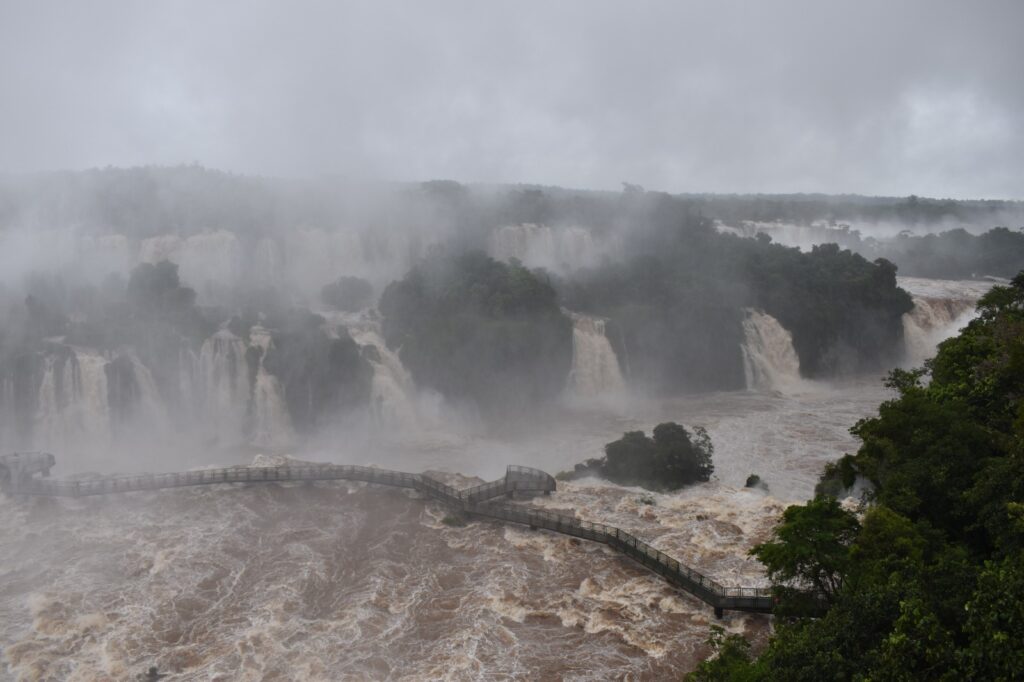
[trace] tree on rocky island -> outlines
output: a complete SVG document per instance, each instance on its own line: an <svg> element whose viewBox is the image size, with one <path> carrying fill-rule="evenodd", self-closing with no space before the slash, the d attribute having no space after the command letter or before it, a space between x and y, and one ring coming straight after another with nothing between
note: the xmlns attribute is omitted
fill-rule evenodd
<svg viewBox="0 0 1024 682"><path fill-rule="evenodd" d="M577 478L593 473L621 485L635 485L653 490L672 491L693 483L708 481L714 470L712 462L713 446L707 432L701 427L695 428L692 434L684 427L673 422L656 425L650 438L641 431L626 432L622 438L605 446L605 457L591 460L577 465L574 472L562 478Z"/></svg>

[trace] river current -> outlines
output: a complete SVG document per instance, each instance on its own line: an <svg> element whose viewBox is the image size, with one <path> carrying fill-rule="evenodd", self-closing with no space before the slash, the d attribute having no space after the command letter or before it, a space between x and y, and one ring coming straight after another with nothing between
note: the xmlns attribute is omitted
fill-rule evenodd
<svg viewBox="0 0 1024 682"><path fill-rule="evenodd" d="M80 499L0 499L0 678L54 680L130 679L153 664L176 680L676 679L709 653L704 641L714 623L763 642L770 620L765 616L727 613L719 622L709 607L603 546L524 528L472 521L465 528L444 524L445 508L412 492L346 483L218 486ZM646 430L667 419L707 428L715 447L713 481L671 494L653 494L596 480L559 483L559 491L533 503L622 527L726 585L764 585L763 571L746 553L767 537L786 505L808 499L824 464L858 447L848 429L890 395L877 375L828 384L800 380L742 391L695 395L664 401L622 398L600 404L572 404L513 438L484 437L427 423L410 432L386 429L373 438L339 439L329 447L289 453L300 459L446 472L458 487L499 477L508 463L536 466L553 473L600 454L603 445L630 430ZM249 452L211 455L208 465L278 460ZM767 491L742 487L752 472L768 485Z"/></svg>

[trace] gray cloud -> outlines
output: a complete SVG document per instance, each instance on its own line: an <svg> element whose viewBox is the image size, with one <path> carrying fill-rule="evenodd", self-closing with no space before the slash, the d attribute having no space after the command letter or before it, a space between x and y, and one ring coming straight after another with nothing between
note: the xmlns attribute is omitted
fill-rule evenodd
<svg viewBox="0 0 1024 682"><path fill-rule="evenodd" d="M810 191L1024 198L1024 40L1024 4L1016 0L825 3L817 2L530 2L486 3L472 2L25 2L0 3L0 169L10 171L194 161L235 171L287 175L326 174L409 180L445 177L466 181L525 182L615 189L623 179L666 191L768 192Z"/></svg>

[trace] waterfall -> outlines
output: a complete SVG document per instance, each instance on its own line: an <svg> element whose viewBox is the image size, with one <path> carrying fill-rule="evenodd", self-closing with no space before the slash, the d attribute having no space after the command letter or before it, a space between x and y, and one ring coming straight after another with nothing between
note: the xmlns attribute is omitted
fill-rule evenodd
<svg viewBox="0 0 1024 682"><path fill-rule="evenodd" d="M0 446L5 450L11 447L11 443L17 443L17 424L15 416L16 396L13 377L8 376L7 371L0 371Z"/></svg>
<svg viewBox="0 0 1024 682"><path fill-rule="evenodd" d="M158 440L166 432L167 416L163 401L152 374L129 348L114 357L96 350L53 343L38 361L38 374L25 367L11 374L10 369L0 382L1 425L0 442L22 448L42 448L64 453L105 450L129 437L141 437ZM25 413L19 422L19 412Z"/></svg>
<svg viewBox="0 0 1024 682"><path fill-rule="evenodd" d="M914 296L914 310L903 315L903 325L906 362L914 366L919 365L933 355L939 343L952 336L974 316L975 301L967 299L951 299Z"/></svg>
<svg viewBox="0 0 1024 682"><path fill-rule="evenodd" d="M358 345L373 349L364 355L374 369L371 392L371 413L378 424L392 427L405 428L415 427L418 423L418 419L415 401L415 386L411 375L401 362L397 354L389 349L382 338L376 324L366 323L359 325L354 325L348 328L349 333Z"/></svg>
<svg viewBox="0 0 1024 682"><path fill-rule="evenodd" d="M187 343L181 343L178 350L177 365L177 390L180 412L188 419L194 419L199 415L202 401L202 396L200 370L200 357Z"/></svg>
<svg viewBox="0 0 1024 682"><path fill-rule="evenodd" d="M566 311L573 320L573 351L572 366L568 380L568 389L573 396L588 398L620 394L625 391L625 383L616 354L605 334L605 320L595 317Z"/></svg>
<svg viewBox="0 0 1024 682"><path fill-rule="evenodd" d="M529 267L541 267L560 272L596 265L599 261L599 250L594 241L591 231L580 226L563 226L552 228L547 225L528 224L508 225L497 228L490 236L490 253L495 258L501 260L517 259Z"/></svg>
<svg viewBox="0 0 1024 682"><path fill-rule="evenodd" d="M36 354L25 353L8 357L0 367L0 445L5 450L34 449L33 434L43 362Z"/></svg>
<svg viewBox="0 0 1024 682"><path fill-rule="evenodd" d="M143 239L140 244L138 255L139 263L157 263L164 260L170 260L177 263L176 254L181 247L182 240L178 235L167 234Z"/></svg>
<svg viewBox="0 0 1024 682"><path fill-rule="evenodd" d="M547 262L554 260L556 251L554 236L550 227L533 224L522 224L518 225L506 225L496 229L491 238L491 252L494 257L503 260L515 258L529 265L541 259Z"/></svg>
<svg viewBox="0 0 1024 682"><path fill-rule="evenodd" d="M199 373L203 383L206 414L211 423L214 435L224 444L233 444L241 441L244 430L251 388L248 366L246 359L246 343L226 329L219 331L204 342L200 352Z"/></svg>
<svg viewBox="0 0 1024 682"><path fill-rule="evenodd" d="M107 399L112 432L112 440L134 443L157 440L166 435L168 423L164 404L151 372L130 349L122 352L104 365L107 387Z"/></svg>
<svg viewBox="0 0 1024 682"><path fill-rule="evenodd" d="M106 367L108 361L99 353L62 346L45 358L35 415L34 442L37 447L63 452L92 447L109 448L112 438Z"/></svg>
<svg viewBox="0 0 1024 682"><path fill-rule="evenodd" d="M743 325L745 339L742 349L747 387L761 389L783 389L797 385L801 382L799 359L792 344L792 335L773 317L765 313L747 309Z"/></svg>
<svg viewBox="0 0 1024 682"><path fill-rule="evenodd" d="M271 237L263 237L257 242L254 252L251 271L256 282L263 286L272 287L279 286L283 280L283 265L280 250L276 242Z"/></svg>
<svg viewBox="0 0 1024 682"><path fill-rule="evenodd" d="M145 425L150 428L156 427L161 430L167 423L166 409L151 371L138 358L134 353L130 353L128 357L130 361L138 388L138 412L146 420Z"/></svg>
<svg viewBox="0 0 1024 682"><path fill-rule="evenodd" d="M78 237L77 250L77 263L87 266L88 271L98 281L110 273L128 273L134 264L135 258L134 249L126 236L119 234L93 235L84 234Z"/></svg>
<svg viewBox="0 0 1024 682"><path fill-rule="evenodd" d="M170 260L179 264L179 273L181 280L197 291L200 299L213 298L236 282L241 272L241 248L238 240L234 233L224 230L192 235L183 240Z"/></svg>
<svg viewBox="0 0 1024 682"><path fill-rule="evenodd" d="M254 445L266 447L283 447L289 445L295 438L282 386L278 378L265 369L264 362L266 354L273 346L273 339L269 331L256 325L250 332L251 344L261 350L252 397L250 442Z"/></svg>

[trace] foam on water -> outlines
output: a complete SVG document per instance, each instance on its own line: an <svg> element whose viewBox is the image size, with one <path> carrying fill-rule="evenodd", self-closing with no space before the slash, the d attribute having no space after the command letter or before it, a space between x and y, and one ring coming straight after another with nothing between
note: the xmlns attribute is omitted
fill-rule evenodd
<svg viewBox="0 0 1024 682"><path fill-rule="evenodd" d="M75 679L123 678L154 664L185 679L337 678L476 679L485 675L524 679L671 676L694 665L711 618L707 608L604 546L487 522L454 529L437 523L444 509L399 491L355 485L318 484L178 490L118 497L0 504L0 546L5 548L6 583L0 590L0 635L9 672L16 677ZM549 499L550 505L570 505L583 516L611 509L638 526L648 522L615 500L633 493L579 484ZM725 620L733 629L762 634L765 618L730 615ZM656 535L686 515L666 505L664 523L650 526Z"/></svg>

